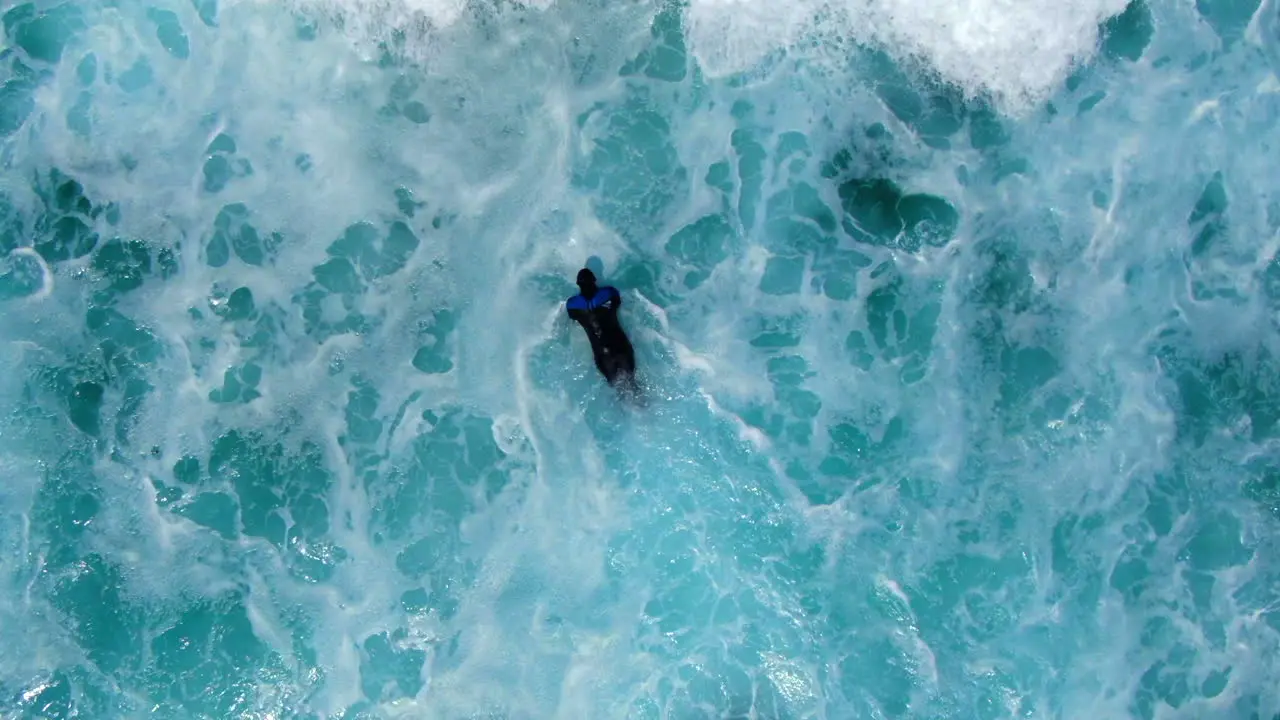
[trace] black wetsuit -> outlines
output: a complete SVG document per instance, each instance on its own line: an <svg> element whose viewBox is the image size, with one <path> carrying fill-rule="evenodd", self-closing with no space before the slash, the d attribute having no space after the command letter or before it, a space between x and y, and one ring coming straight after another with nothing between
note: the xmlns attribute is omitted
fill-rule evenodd
<svg viewBox="0 0 1280 720"><path fill-rule="evenodd" d="M621 380L630 385L634 383L635 361L633 348L618 319L617 313L622 303L621 296L613 286L598 287L588 298L583 293L568 299L566 309L570 318L578 322L584 329L591 344L596 365L611 386Z"/></svg>

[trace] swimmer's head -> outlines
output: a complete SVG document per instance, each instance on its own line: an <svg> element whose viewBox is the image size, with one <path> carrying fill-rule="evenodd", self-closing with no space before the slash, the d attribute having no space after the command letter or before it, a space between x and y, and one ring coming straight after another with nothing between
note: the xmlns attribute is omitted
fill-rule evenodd
<svg viewBox="0 0 1280 720"><path fill-rule="evenodd" d="M597 286L596 278L593 272L586 268L582 268L577 275L576 282L581 292L585 295L593 293Z"/></svg>

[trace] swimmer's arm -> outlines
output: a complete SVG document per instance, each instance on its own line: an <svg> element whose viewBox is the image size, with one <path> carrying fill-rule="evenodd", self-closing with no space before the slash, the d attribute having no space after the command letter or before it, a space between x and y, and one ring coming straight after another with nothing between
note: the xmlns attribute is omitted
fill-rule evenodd
<svg viewBox="0 0 1280 720"><path fill-rule="evenodd" d="M570 330L575 324L582 325L582 321L584 314L582 310L569 308L566 303L565 312L558 314L555 321L555 326L558 332L558 336L561 344L567 343L570 338Z"/></svg>
<svg viewBox="0 0 1280 720"><path fill-rule="evenodd" d="M567 316L567 312L563 314L557 314L553 323L554 336L558 344L563 345L569 341L572 322Z"/></svg>

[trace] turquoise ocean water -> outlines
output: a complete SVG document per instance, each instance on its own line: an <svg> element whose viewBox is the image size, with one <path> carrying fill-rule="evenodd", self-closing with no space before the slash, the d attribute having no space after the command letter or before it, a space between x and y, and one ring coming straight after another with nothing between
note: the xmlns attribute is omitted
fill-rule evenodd
<svg viewBox="0 0 1280 720"><path fill-rule="evenodd" d="M973 719L1280 718L1280 124L1280 8L1274 0L693 0L669 3L633 0L45 0L4 4L0 103L0 718ZM651 402L645 410L621 406L594 371L584 337L561 316L575 270L595 255L620 291Z"/></svg>

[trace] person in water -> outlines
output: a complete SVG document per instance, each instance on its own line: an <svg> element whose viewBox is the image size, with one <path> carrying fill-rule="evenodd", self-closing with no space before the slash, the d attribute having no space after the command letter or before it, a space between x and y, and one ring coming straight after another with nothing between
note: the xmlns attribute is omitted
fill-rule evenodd
<svg viewBox="0 0 1280 720"><path fill-rule="evenodd" d="M634 349L619 321L618 314L622 299L617 289L611 286L598 287L596 277L590 269L584 268L578 272L576 280L580 293L566 300L566 309L570 318L580 324L586 333L591 345L596 366L611 386L624 388L629 391L636 392Z"/></svg>

